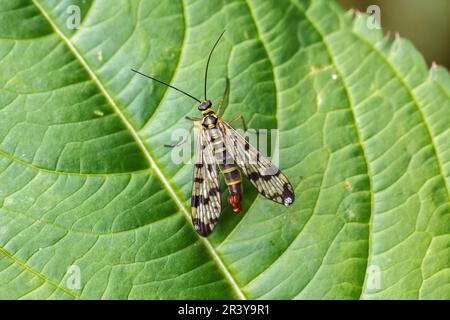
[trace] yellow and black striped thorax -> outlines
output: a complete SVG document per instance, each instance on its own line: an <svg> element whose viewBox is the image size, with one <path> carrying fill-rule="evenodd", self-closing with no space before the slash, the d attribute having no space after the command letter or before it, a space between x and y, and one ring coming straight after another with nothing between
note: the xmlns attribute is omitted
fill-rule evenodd
<svg viewBox="0 0 450 320"><path fill-rule="evenodd" d="M216 127L218 120L217 116L212 109L207 109L208 113L204 113L205 117L204 115L202 122L202 126L208 129L211 129L216 128Z"/></svg>

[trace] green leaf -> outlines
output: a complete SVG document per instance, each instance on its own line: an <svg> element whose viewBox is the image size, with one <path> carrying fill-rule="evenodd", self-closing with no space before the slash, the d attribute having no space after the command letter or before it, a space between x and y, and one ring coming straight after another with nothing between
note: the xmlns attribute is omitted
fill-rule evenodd
<svg viewBox="0 0 450 320"><path fill-rule="evenodd" d="M380 30L367 28L365 15L354 18L331 1L220 1L198 0L164 1L110 1L4 0L0 2L0 241L0 298L113 299L221 298L274 299L450 299L450 76L442 66L428 69L423 59L407 40L386 38ZM205 60L214 41L223 29L227 30L211 61L207 93L217 106L227 75L232 86L224 120L243 113L250 128L279 129L280 165L295 187L297 198L293 206L285 208L258 196L249 184L245 184L244 214L236 217L227 207L211 238L200 238L191 226L189 205L192 165L174 164L166 147L174 129L191 127L185 116L199 116L190 98L130 72L133 67L175 85L198 97L202 97ZM80 29L69 29L77 11L71 5L79 6L81 23Z"/></svg>

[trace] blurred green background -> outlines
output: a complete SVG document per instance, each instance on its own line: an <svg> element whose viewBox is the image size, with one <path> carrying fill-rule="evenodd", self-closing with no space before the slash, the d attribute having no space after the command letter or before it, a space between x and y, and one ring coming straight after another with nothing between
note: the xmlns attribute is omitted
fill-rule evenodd
<svg viewBox="0 0 450 320"><path fill-rule="evenodd" d="M425 57L429 66L434 61L450 70L450 0L343 0L338 0L345 9L355 8L362 12L366 12L367 7L371 5L379 5L381 12L381 25L385 33L390 30L392 38L396 32L399 32L401 37L409 39Z"/></svg>

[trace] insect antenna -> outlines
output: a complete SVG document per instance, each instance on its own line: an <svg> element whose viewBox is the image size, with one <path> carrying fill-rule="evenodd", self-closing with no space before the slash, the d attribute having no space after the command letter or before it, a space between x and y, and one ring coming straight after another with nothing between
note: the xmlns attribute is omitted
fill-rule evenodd
<svg viewBox="0 0 450 320"><path fill-rule="evenodd" d="M204 93L205 99L206 101L207 84L207 80L208 68L212 54L218 43L222 37L225 31L225 29L220 35L216 41L212 49L209 54L205 71L204 89Z"/></svg>
<svg viewBox="0 0 450 320"><path fill-rule="evenodd" d="M200 103L202 102L199 99L188 93L169 84L155 78L145 74L133 69L131 69L132 71L157 82L165 85L180 92L193 99Z"/></svg>

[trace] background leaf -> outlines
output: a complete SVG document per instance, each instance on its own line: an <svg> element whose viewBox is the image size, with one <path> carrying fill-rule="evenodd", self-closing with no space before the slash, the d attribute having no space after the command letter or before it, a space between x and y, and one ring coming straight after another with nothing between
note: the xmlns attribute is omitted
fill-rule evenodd
<svg viewBox="0 0 450 320"><path fill-rule="evenodd" d="M404 39L388 40L380 30L366 28L366 16L353 17L331 1L209 1L205 0L159 1L97 1L1 0L0 5L0 273L0 298L160 299L171 298L325 299L390 298L450 299L450 206L449 202L450 144L450 78L445 68L433 67L429 71L420 54ZM192 126L183 116L198 116L192 101L174 91L131 73L130 68L139 69L201 97L204 63L213 42L223 29L227 31L213 58L210 70L208 93L215 104L220 99L226 75L231 79L231 91L224 119L243 114L251 128L279 128L281 167L296 188L297 201L288 209L263 199L246 183L244 214L235 217L227 207L215 232L207 239L198 238L189 221L189 200L192 165L174 165L164 144L171 140L172 130ZM68 267L78 266L82 276L80 289L69 287ZM72 4L79 5L82 25L78 30L68 28L73 17Z"/></svg>

